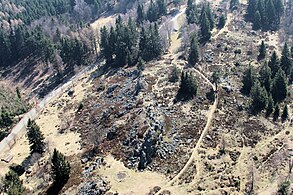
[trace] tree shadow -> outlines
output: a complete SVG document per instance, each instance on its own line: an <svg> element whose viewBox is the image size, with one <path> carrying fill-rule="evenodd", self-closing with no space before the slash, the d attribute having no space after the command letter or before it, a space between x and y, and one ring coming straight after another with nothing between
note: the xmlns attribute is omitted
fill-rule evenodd
<svg viewBox="0 0 293 195"><path fill-rule="evenodd" d="M64 187L65 183L60 183L54 182L48 189L46 192L47 195L55 195L59 194L59 193L62 189Z"/></svg>

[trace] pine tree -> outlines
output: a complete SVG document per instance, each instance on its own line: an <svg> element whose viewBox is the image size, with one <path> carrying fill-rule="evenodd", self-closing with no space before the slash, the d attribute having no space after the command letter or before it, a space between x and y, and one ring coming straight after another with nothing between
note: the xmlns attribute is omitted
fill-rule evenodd
<svg viewBox="0 0 293 195"><path fill-rule="evenodd" d="M58 184L62 185L62 184L66 183L69 178L70 173L70 169L71 169L70 165L68 161L66 161L65 156L57 150L55 148L54 150L51 162L52 164L52 178L53 178L55 183Z"/></svg>
<svg viewBox="0 0 293 195"><path fill-rule="evenodd" d="M267 27L269 29L274 29L276 25L276 21L275 23L276 17L276 13L274 5L272 0L267 0L266 4L267 22L268 22Z"/></svg>
<svg viewBox="0 0 293 195"><path fill-rule="evenodd" d="M180 78L180 71L181 73L180 69L175 66L172 68L171 74L169 78L169 81L173 83L178 82Z"/></svg>
<svg viewBox="0 0 293 195"><path fill-rule="evenodd" d="M195 35L194 34L191 38L190 47L188 57L188 61L189 65L194 66L195 66L195 64L199 62L199 48L197 40Z"/></svg>
<svg viewBox="0 0 293 195"><path fill-rule="evenodd" d="M253 21L253 19L255 16L255 14L257 10L257 0L249 0L248 3L247 13L246 17L248 20L249 21Z"/></svg>
<svg viewBox="0 0 293 195"><path fill-rule="evenodd" d="M259 50L258 60L261 60L265 58L266 54L266 47L263 40L262 40Z"/></svg>
<svg viewBox="0 0 293 195"><path fill-rule="evenodd" d="M155 22L159 17L159 10L157 4L152 1L154 0L151 0L150 3L150 5L147 12L147 19L151 22Z"/></svg>
<svg viewBox="0 0 293 195"><path fill-rule="evenodd" d="M210 26L210 30L212 30L214 26L214 18L210 5L209 1L204 8L205 8L205 10L207 17L209 21Z"/></svg>
<svg viewBox="0 0 293 195"><path fill-rule="evenodd" d="M9 171L5 176L3 179L3 188L4 192L8 194L9 195L18 195L25 194L25 190L22 184L22 182L19 178L18 174L12 170L9 170Z"/></svg>
<svg viewBox="0 0 293 195"><path fill-rule="evenodd" d="M226 18L224 14L223 13L220 17L219 21L218 26L219 29L223 28L225 26Z"/></svg>
<svg viewBox="0 0 293 195"><path fill-rule="evenodd" d="M277 15L276 19L278 24L280 23L280 19L284 12L284 7L283 0L275 0L274 4L275 6L276 15Z"/></svg>
<svg viewBox="0 0 293 195"><path fill-rule="evenodd" d="M260 24L262 24L260 12L258 11L256 11L254 16L253 23L253 29L256 30L260 29L262 25Z"/></svg>
<svg viewBox="0 0 293 195"><path fill-rule="evenodd" d="M201 32L200 30L201 34L201 42L204 43L208 41L210 41L208 40L212 37L211 36L210 24L205 11L204 10L201 22Z"/></svg>
<svg viewBox="0 0 293 195"><path fill-rule="evenodd" d="M280 112L279 106L280 105L276 104L274 110L273 116L273 120L275 121L279 118Z"/></svg>
<svg viewBox="0 0 293 195"><path fill-rule="evenodd" d="M273 78L279 69L279 59L277 54L276 51L274 51L268 64L271 69L272 73Z"/></svg>
<svg viewBox="0 0 293 195"><path fill-rule="evenodd" d="M187 4L186 13L187 22L188 24L192 24L197 22L197 9L196 4L193 3L193 0L188 0Z"/></svg>
<svg viewBox="0 0 293 195"><path fill-rule="evenodd" d="M137 17L136 21L138 25L141 25L145 19L145 17L143 5L139 4L137 10Z"/></svg>
<svg viewBox="0 0 293 195"><path fill-rule="evenodd" d="M198 85L195 77L192 73L184 72L182 71L180 84L179 87L178 93L176 99L177 100L186 100L191 99L197 95L197 91Z"/></svg>
<svg viewBox="0 0 293 195"><path fill-rule="evenodd" d="M263 27L267 26L267 14L265 10L265 5L264 0L258 0L258 3L257 8L260 14L261 18L261 27Z"/></svg>
<svg viewBox="0 0 293 195"><path fill-rule="evenodd" d="M287 120L288 116L288 106L286 105L285 104L284 109L282 113L281 118L283 122Z"/></svg>
<svg viewBox="0 0 293 195"><path fill-rule="evenodd" d="M266 90L262 87L261 86L258 80L256 80L251 90L252 103L252 107L254 112L257 113L261 111L267 107L268 101L268 96Z"/></svg>
<svg viewBox="0 0 293 195"><path fill-rule="evenodd" d="M272 75L271 70L267 63L268 62L265 62L260 71L260 82L263 87L265 87L266 91L269 93L271 90L272 79L271 78Z"/></svg>
<svg viewBox="0 0 293 195"><path fill-rule="evenodd" d="M252 87L254 83L255 79L255 75L254 74L251 66L249 66L249 67L244 73L243 79L242 80L243 86L241 90L242 93L246 95L249 95Z"/></svg>
<svg viewBox="0 0 293 195"><path fill-rule="evenodd" d="M29 120L28 125L27 135L29 140L30 147L31 153L35 153L34 152L42 154L44 152L45 148L44 137L41 131L40 132L40 127L37 125L35 121L33 121Z"/></svg>
<svg viewBox="0 0 293 195"><path fill-rule="evenodd" d="M161 16L166 15L167 14L167 10L165 1L163 0L157 0L156 4L157 2L158 11L158 15Z"/></svg>
<svg viewBox="0 0 293 195"><path fill-rule="evenodd" d="M290 59L290 52L287 44L286 42L283 48L281 59L281 61L280 65L283 70L288 77L291 75L292 67L293 63L292 65L292 59Z"/></svg>
<svg viewBox="0 0 293 195"><path fill-rule="evenodd" d="M271 95L269 95L268 99L268 103L266 111L266 115L267 117L270 116L274 109L274 103L273 99Z"/></svg>
<svg viewBox="0 0 293 195"><path fill-rule="evenodd" d="M280 102L284 100L286 98L287 94L287 85L288 87L287 79L283 70L279 69L279 70L276 74L273 81L272 88L272 95L275 103L276 102Z"/></svg>

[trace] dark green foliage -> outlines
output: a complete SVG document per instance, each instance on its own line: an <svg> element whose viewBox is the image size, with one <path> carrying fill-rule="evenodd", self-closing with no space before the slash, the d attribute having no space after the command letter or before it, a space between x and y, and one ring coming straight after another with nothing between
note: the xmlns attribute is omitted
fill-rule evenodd
<svg viewBox="0 0 293 195"><path fill-rule="evenodd" d="M13 123L13 117L11 113L6 109L2 108L0 114L0 128L8 127L12 125Z"/></svg>
<svg viewBox="0 0 293 195"><path fill-rule="evenodd" d="M268 101L268 96L266 91L264 87L261 87L261 86L258 80L256 80L251 90L252 104L252 106L253 112L257 113L261 111L267 107Z"/></svg>
<svg viewBox="0 0 293 195"><path fill-rule="evenodd" d="M172 68L172 69L171 73L169 77L169 81L174 83L179 81L181 72L180 69L175 66Z"/></svg>
<svg viewBox="0 0 293 195"><path fill-rule="evenodd" d="M272 96L274 100L274 102L280 102L284 100L286 98L287 94L287 85L288 87L287 79L283 70L279 69L279 70L276 74L273 81L272 88Z"/></svg>
<svg viewBox="0 0 293 195"><path fill-rule="evenodd" d="M253 29L256 30L260 29L261 27L261 16L258 10L257 12L256 10L253 24Z"/></svg>
<svg viewBox="0 0 293 195"><path fill-rule="evenodd" d="M248 21L253 21L253 19L257 10L257 0L249 0L248 2L247 13L246 17Z"/></svg>
<svg viewBox="0 0 293 195"><path fill-rule="evenodd" d="M19 178L18 174L12 170L9 170L9 171L5 176L3 179L3 188L4 192L8 194L9 195L18 195L25 194L25 190L22 184L22 182Z"/></svg>
<svg viewBox="0 0 293 195"><path fill-rule="evenodd" d="M187 5L186 12L186 16L188 24L193 24L197 22L197 10L196 3L193 2L193 0L188 0Z"/></svg>
<svg viewBox="0 0 293 195"><path fill-rule="evenodd" d="M287 120L288 116L288 107L289 106L285 105L282 113L281 118L283 122Z"/></svg>
<svg viewBox="0 0 293 195"><path fill-rule="evenodd" d="M259 79L262 86L265 87L266 91L269 93L271 90L272 79L271 78L272 75L271 70L267 63L268 62L265 62L261 69L259 75L260 73L260 77Z"/></svg>
<svg viewBox="0 0 293 195"><path fill-rule="evenodd" d="M28 123L27 130L27 134L30 146L30 149L31 153L35 153L34 152L42 154L45 150L44 136L40 130L40 127L35 123L37 122L33 121L29 120Z"/></svg>
<svg viewBox="0 0 293 195"><path fill-rule="evenodd" d="M276 104L274 110L273 116L273 120L275 121L279 118L280 112L279 106L280 105Z"/></svg>
<svg viewBox="0 0 293 195"><path fill-rule="evenodd" d="M225 26L226 18L224 14L222 14L219 19L218 28L220 29L224 27Z"/></svg>
<svg viewBox="0 0 293 195"><path fill-rule="evenodd" d="M66 160L64 155L57 150L55 148L53 154L51 161L51 165L52 169L51 172L52 178L53 178L55 183L60 185L64 184L68 181L70 173L70 169L71 169L69 162L67 161Z"/></svg>
<svg viewBox="0 0 293 195"><path fill-rule="evenodd" d="M254 83L255 79L255 74L254 74L251 66L249 66L249 67L244 73L242 81L243 85L242 89L241 90L242 93L246 95L249 95L252 87Z"/></svg>
<svg viewBox="0 0 293 195"><path fill-rule="evenodd" d="M261 60L265 58L266 54L266 47L264 42L263 39L259 48L259 51L258 60Z"/></svg>
<svg viewBox="0 0 293 195"><path fill-rule="evenodd" d="M211 39L211 34L210 23L207 17L207 15L205 11L204 11L201 18L202 18L201 21L200 28L201 26L200 32L201 38L201 42L204 43L208 41L209 41L210 37Z"/></svg>
<svg viewBox="0 0 293 195"><path fill-rule="evenodd" d="M76 38L74 39L67 38L63 38L60 43L60 47L61 51L60 53L64 63L67 64L71 65L75 65L79 66L88 64L88 60L91 49L87 47L84 43Z"/></svg>
<svg viewBox="0 0 293 195"><path fill-rule="evenodd" d="M116 26L111 28L109 33L105 26L101 30L100 46L102 55L105 57L107 64L114 64L115 66L134 65L137 63L139 52L138 46L139 42L139 34L135 24L130 17L127 23L123 23L121 17L118 17L116 21ZM148 47L154 47L154 44L160 43L158 30L156 25L154 28L152 25L150 31L145 32L141 32L141 34L144 33L141 38L145 42L142 44L149 44ZM153 51L151 52L158 52L159 49L161 53L161 46L157 44L155 49L151 48ZM150 48L146 48L148 46L143 45L144 49L150 50ZM147 33L152 32L149 34Z"/></svg>
<svg viewBox="0 0 293 195"><path fill-rule="evenodd" d="M271 95L269 95L268 100L268 104L266 110L266 115L267 117L270 116L274 109L274 103L273 99Z"/></svg>
<svg viewBox="0 0 293 195"><path fill-rule="evenodd" d="M277 195L289 195L290 183L291 185L290 181L283 181L278 187Z"/></svg>
<svg viewBox="0 0 293 195"><path fill-rule="evenodd" d="M189 65L194 66L195 66L195 64L199 62L199 47L196 36L194 35L192 35L191 38L190 47L188 55L188 61Z"/></svg>
<svg viewBox="0 0 293 195"><path fill-rule="evenodd" d="M240 3L239 0L231 0L230 3L230 10L238 9L237 8Z"/></svg>
<svg viewBox="0 0 293 195"><path fill-rule="evenodd" d="M278 29L280 23L280 19L283 14L284 10L284 6L283 5L282 0L249 0L248 3L246 18L247 20L252 22L253 24L253 28L256 29L270 30L274 30Z"/></svg>
<svg viewBox="0 0 293 195"><path fill-rule="evenodd" d="M151 0L150 5L147 12L147 18L150 22L154 22L158 20L161 16L166 15L167 13L166 5L164 0L158 0L155 2L152 0Z"/></svg>
<svg viewBox="0 0 293 195"><path fill-rule="evenodd" d="M279 63L279 59L277 53L274 51L268 64L271 69L273 78L277 72L278 71L280 66L279 65L280 61Z"/></svg>
<svg viewBox="0 0 293 195"><path fill-rule="evenodd" d="M162 54L162 50L161 39L158 30L158 26L155 24L154 26L152 25L149 26L149 29L142 28L141 32L140 32L139 51L139 56L145 61L149 61L158 57Z"/></svg>
<svg viewBox="0 0 293 195"><path fill-rule="evenodd" d="M290 60L290 51L288 46L286 42L283 48L282 54L281 61L280 65L283 70L288 77L291 75L293 63L291 58Z"/></svg>
<svg viewBox="0 0 293 195"><path fill-rule="evenodd" d="M176 100L180 101L181 100L188 100L193 98L197 95L198 85L195 76L190 72L191 73L186 72L182 72L181 76L180 87L177 95Z"/></svg>
<svg viewBox="0 0 293 195"><path fill-rule="evenodd" d="M218 84L220 80L220 72L221 71L217 70L213 72L212 77L212 81L216 86L217 89L218 85Z"/></svg>
<svg viewBox="0 0 293 195"><path fill-rule="evenodd" d="M83 101L82 103L81 101L78 107L77 112L80 112L84 107Z"/></svg>
<svg viewBox="0 0 293 195"><path fill-rule="evenodd" d="M136 21L138 25L141 25L145 19L145 17L144 8L142 4L139 4L137 10L137 16Z"/></svg>

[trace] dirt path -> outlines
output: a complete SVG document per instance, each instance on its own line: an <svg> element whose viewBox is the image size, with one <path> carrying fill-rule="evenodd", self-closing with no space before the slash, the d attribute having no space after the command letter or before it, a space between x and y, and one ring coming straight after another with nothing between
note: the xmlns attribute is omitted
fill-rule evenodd
<svg viewBox="0 0 293 195"><path fill-rule="evenodd" d="M213 40L216 40L220 34L221 35L223 32L227 31L226 32L230 31L228 30L228 26L232 20L233 13L228 13L227 16L226 23L225 21L225 26L221 29L214 35L212 37ZM213 33L218 30L217 29L217 28L213 28L215 29L212 31L215 31L211 33Z"/></svg>

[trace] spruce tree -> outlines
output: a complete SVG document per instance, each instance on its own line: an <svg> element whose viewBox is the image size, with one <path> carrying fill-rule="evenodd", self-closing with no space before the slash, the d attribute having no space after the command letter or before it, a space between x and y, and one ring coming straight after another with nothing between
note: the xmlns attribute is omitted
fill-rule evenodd
<svg viewBox="0 0 293 195"><path fill-rule="evenodd" d="M278 103L275 105L273 116L273 120L275 121L279 118L280 112L279 106Z"/></svg>
<svg viewBox="0 0 293 195"><path fill-rule="evenodd" d="M220 17L219 21L218 26L219 29L223 28L225 26L226 18L224 14L223 13Z"/></svg>
<svg viewBox="0 0 293 195"><path fill-rule="evenodd" d="M267 0L266 3L267 23L267 28L270 29L274 29L276 25L277 21L276 23L276 13L274 5L272 0Z"/></svg>
<svg viewBox="0 0 293 195"><path fill-rule="evenodd" d="M286 42L283 48L281 59L281 61L280 65L283 70L288 77L291 75L292 67L293 63L292 65L292 59L290 59L290 53L289 48Z"/></svg>
<svg viewBox="0 0 293 195"><path fill-rule="evenodd" d="M256 11L254 16L253 23L253 29L256 30L260 29L262 25L260 24L262 24L260 12L258 11Z"/></svg>
<svg viewBox="0 0 293 195"><path fill-rule="evenodd" d="M201 26L201 42L204 43L208 41L210 41L208 40L212 37L211 36L210 24L205 11L204 10L203 14L200 26Z"/></svg>
<svg viewBox="0 0 293 195"><path fill-rule="evenodd" d="M10 168L9 172L4 176L2 183L3 181L3 188L4 192L8 194L9 195L18 195L25 194L25 190L22 184L22 182L19 178L18 174L12 170Z"/></svg>
<svg viewBox="0 0 293 195"><path fill-rule="evenodd" d="M187 5L186 12L186 16L187 22L188 24L192 24L197 22L197 11L196 4L193 3L193 0L188 0Z"/></svg>
<svg viewBox="0 0 293 195"><path fill-rule="evenodd" d="M283 122L287 120L288 116L288 106L286 105L285 104L284 109L282 113L281 118Z"/></svg>
<svg viewBox="0 0 293 195"><path fill-rule="evenodd" d="M272 73L273 78L279 69L279 59L277 54L276 51L274 51L268 64L271 69Z"/></svg>
<svg viewBox="0 0 293 195"><path fill-rule="evenodd" d="M274 109L274 103L273 99L271 95L269 95L268 99L268 103L266 111L266 115L267 117L270 116Z"/></svg>
<svg viewBox="0 0 293 195"><path fill-rule="evenodd" d="M197 40L195 35L194 34L191 38L190 47L188 57L188 61L189 65L194 66L195 66L195 64L199 62L199 48Z"/></svg>
<svg viewBox="0 0 293 195"><path fill-rule="evenodd" d="M259 48L259 51L258 60L261 60L265 58L266 54L266 47L264 42L263 39Z"/></svg>
<svg viewBox="0 0 293 195"><path fill-rule="evenodd" d="M249 95L252 87L254 83L255 79L255 75L254 74L251 66L249 66L249 67L244 73L242 81L243 85L242 89L241 90L242 93L246 95Z"/></svg>
<svg viewBox="0 0 293 195"><path fill-rule="evenodd" d="M69 178L70 172L71 167L68 161L66 161L65 156L57 150L55 148L53 154L51 161L52 172L51 173L55 183L61 185L66 183Z"/></svg>
<svg viewBox="0 0 293 195"><path fill-rule="evenodd" d="M267 63L268 62L265 62L261 69L259 75L260 73L260 79L259 79L262 86L265 87L266 91L269 93L271 90L272 79L271 78L272 75L271 70Z"/></svg>
<svg viewBox="0 0 293 195"><path fill-rule="evenodd" d="M230 3L230 8L228 9L232 10L237 9L238 5L240 4L239 0L231 0Z"/></svg>
<svg viewBox="0 0 293 195"><path fill-rule="evenodd" d="M272 88L272 95L275 103L276 102L280 102L284 100L286 98L287 94L287 85L288 87L287 79L283 70L279 69L279 70L276 74L273 81Z"/></svg>
<svg viewBox="0 0 293 195"><path fill-rule="evenodd" d="M27 135L29 140L30 148L31 153L35 153L34 152L42 154L44 152L45 148L44 137L41 131L40 132L40 127L35 123L37 122L29 120L28 124Z"/></svg>
<svg viewBox="0 0 293 195"><path fill-rule="evenodd" d="M262 87L261 86L258 80L256 80L251 90L252 104L252 108L255 113L257 113L261 111L267 107L268 101L268 96L266 90Z"/></svg>
<svg viewBox="0 0 293 195"><path fill-rule="evenodd" d="M257 10L257 0L248 0L247 14L246 17L248 21L253 21L253 19L255 16L255 14Z"/></svg>
<svg viewBox="0 0 293 195"><path fill-rule="evenodd" d="M184 72L182 71L180 84L179 87L178 93L176 99L177 100L186 100L191 99L197 95L197 93L198 85L195 77L192 73Z"/></svg>
<svg viewBox="0 0 293 195"><path fill-rule="evenodd" d="M265 10L265 5L264 0L258 0L258 3L257 8L260 14L261 18L261 27L265 27L267 24L267 14Z"/></svg>
<svg viewBox="0 0 293 195"><path fill-rule="evenodd" d="M275 0L274 2L276 14L277 15L276 19L278 24L280 23L280 19L284 12L284 7L283 0Z"/></svg>
<svg viewBox="0 0 293 195"><path fill-rule="evenodd" d="M142 4L139 4L137 10L137 16L136 21L138 25L141 25L145 19L144 9Z"/></svg>

